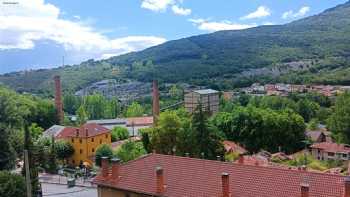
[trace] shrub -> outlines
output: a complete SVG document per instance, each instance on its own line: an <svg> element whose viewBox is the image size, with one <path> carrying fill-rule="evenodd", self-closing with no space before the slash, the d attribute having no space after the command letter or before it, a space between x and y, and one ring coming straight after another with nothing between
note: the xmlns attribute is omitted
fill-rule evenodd
<svg viewBox="0 0 350 197"><path fill-rule="evenodd" d="M103 144L99 146L96 151L95 159L95 163L97 166L101 166L101 158L104 157L112 158L113 156L113 152L111 146L110 146L106 144Z"/></svg>
<svg viewBox="0 0 350 197"><path fill-rule="evenodd" d="M7 171L0 171L0 196L5 197L25 197L26 195L25 181L24 177L21 176L16 174L13 174Z"/></svg>
<svg viewBox="0 0 350 197"><path fill-rule="evenodd" d="M123 127L117 127L113 128L113 129L111 133L112 141L113 142L126 139L129 137L129 133L127 128Z"/></svg>

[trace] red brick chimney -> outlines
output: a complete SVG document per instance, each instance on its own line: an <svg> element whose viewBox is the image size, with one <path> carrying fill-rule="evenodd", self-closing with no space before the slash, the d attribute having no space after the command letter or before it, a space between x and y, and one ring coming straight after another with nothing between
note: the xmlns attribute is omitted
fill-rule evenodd
<svg viewBox="0 0 350 197"><path fill-rule="evenodd" d="M112 178L115 182L116 181L119 179L119 171L120 163L120 159L116 158L112 158L114 159L111 159L112 165Z"/></svg>
<svg viewBox="0 0 350 197"><path fill-rule="evenodd" d="M153 96L153 124L156 125L157 123L160 112L159 95L158 82L159 81L155 80L153 82L153 94L152 92Z"/></svg>
<svg viewBox="0 0 350 197"><path fill-rule="evenodd" d="M222 196L225 197L230 197L229 181L229 174L227 173L222 173Z"/></svg>
<svg viewBox="0 0 350 197"><path fill-rule="evenodd" d="M104 177L108 177L109 171L109 166L108 157L101 157L101 164L102 176Z"/></svg>
<svg viewBox="0 0 350 197"><path fill-rule="evenodd" d="M303 183L301 185L301 197L309 197L309 184Z"/></svg>
<svg viewBox="0 0 350 197"><path fill-rule="evenodd" d="M161 194L164 193L164 176L162 167L157 167L156 170L156 177L157 181L156 179L157 183L156 181L157 187L157 193Z"/></svg>
<svg viewBox="0 0 350 197"><path fill-rule="evenodd" d="M345 177L344 181L345 187L345 192L344 197L350 197L350 176L346 176L348 177Z"/></svg>
<svg viewBox="0 0 350 197"><path fill-rule="evenodd" d="M57 117L59 121L60 124L62 124L64 120L64 114L63 109L62 96L61 83L60 76L56 76L54 77L55 87L55 104L57 112Z"/></svg>

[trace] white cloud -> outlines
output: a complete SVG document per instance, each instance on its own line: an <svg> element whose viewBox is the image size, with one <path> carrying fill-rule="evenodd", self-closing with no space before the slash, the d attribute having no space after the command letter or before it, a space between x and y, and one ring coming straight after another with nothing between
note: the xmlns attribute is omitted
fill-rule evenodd
<svg viewBox="0 0 350 197"><path fill-rule="evenodd" d="M159 12L165 12L168 7L169 6L174 4L175 3L174 0L143 0L141 6L143 8L148 9L152 11Z"/></svg>
<svg viewBox="0 0 350 197"><path fill-rule="evenodd" d="M179 5L183 3L183 0L142 0L141 6L142 8L150 10L154 12L164 12L169 8L167 7L171 7L172 12L177 15L179 15L186 16L191 14L192 12L192 10L187 8L184 8Z"/></svg>
<svg viewBox="0 0 350 197"><path fill-rule="evenodd" d="M180 15L186 16L191 14L192 10L191 12L191 9L182 8L176 5L173 5L172 8L172 10L175 14Z"/></svg>
<svg viewBox="0 0 350 197"><path fill-rule="evenodd" d="M256 26L256 24L244 24L234 23L230 21L224 20L226 21L215 22L198 18L200 19L189 19L189 21L193 23L198 29L210 32L213 32L223 30L239 30L244 29L251 28Z"/></svg>
<svg viewBox="0 0 350 197"><path fill-rule="evenodd" d="M297 18L305 16L311 9L310 7L306 6L303 7L298 10L298 12L294 12L293 10L289 10L289 11L283 13L282 18L285 19Z"/></svg>
<svg viewBox="0 0 350 197"><path fill-rule="evenodd" d="M242 20L251 19L260 18L268 16L272 15L271 14L270 10L269 8L264 6L261 6L257 8L257 10L247 15L240 18Z"/></svg>
<svg viewBox="0 0 350 197"><path fill-rule="evenodd" d="M64 46L66 50L70 50L76 52L80 52L100 54L108 53L112 54L120 54L139 50L165 42L164 38L152 36L131 36L120 38L109 38L85 24L78 20L71 21L62 19L59 17L61 13L60 9L53 5L40 0L17 0L19 4L7 4L1 3L5 0L0 0L0 10L6 10L6 12L0 12L0 50L19 49L30 49L34 48L37 41L49 40Z"/></svg>

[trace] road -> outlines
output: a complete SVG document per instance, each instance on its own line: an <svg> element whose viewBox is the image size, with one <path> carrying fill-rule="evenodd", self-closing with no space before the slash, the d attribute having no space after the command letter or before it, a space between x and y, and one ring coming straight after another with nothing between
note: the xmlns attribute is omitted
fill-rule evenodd
<svg viewBox="0 0 350 197"><path fill-rule="evenodd" d="M42 183L43 196L52 197L97 197L97 189L95 188L81 187L77 187L69 188L65 185L55 184L46 183Z"/></svg>

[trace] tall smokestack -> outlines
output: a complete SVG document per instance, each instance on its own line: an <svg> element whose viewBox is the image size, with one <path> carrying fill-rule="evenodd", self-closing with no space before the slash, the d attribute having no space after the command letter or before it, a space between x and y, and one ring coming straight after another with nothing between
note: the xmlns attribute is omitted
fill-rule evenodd
<svg viewBox="0 0 350 197"><path fill-rule="evenodd" d="M159 81L155 80L153 82L153 122L155 126L157 123L160 112L159 95L158 82Z"/></svg>
<svg viewBox="0 0 350 197"><path fill-rule="evenodd" d="M56 76L54 77L55 87L55 104L57 112L57 117L59 121L60 124L62 124L64 120L64 114L63 109L62 96L61 83L60 76Z"/></svg>

